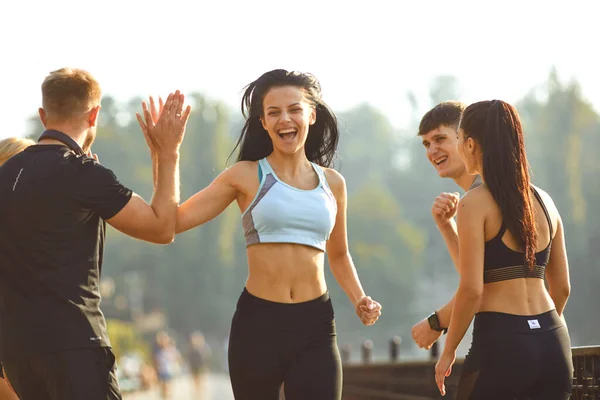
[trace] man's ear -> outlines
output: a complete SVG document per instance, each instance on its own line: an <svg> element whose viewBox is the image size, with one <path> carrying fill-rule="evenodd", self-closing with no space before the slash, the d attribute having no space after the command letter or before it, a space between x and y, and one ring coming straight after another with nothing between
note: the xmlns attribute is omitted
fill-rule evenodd
<svg viewBox="0 0 600 400"><path fill-rule="evenodd" d="M88 119L88 123L90 127L94 127L97 125L97 121L98 117L101 107L99 104L98 106L96 106L90 110Z"/></svg>
<svg viewBox="0 0 600 400"><path fill-rule="evenodd" d="M46 128L47 120L47 115L44 109L40 107L38 110L39 115L40 119L44 127L45 128Z"/></svg>

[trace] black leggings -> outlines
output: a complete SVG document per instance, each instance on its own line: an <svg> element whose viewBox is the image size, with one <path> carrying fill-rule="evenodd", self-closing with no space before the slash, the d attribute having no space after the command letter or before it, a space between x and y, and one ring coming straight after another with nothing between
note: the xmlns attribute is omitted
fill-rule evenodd
<svg viewBox="0 0 600 400"><path fill-rule="evenodd" d="M229 344L229 370L235 400L278 400L280 388L283 382L286 400L341 400L342 369L336 338L333 309L327 293L316 299L306 302L290 304L272 302L253 296L245 288L239 299L232 323Z"/></svg>
<svg viewBox="0 0 600 400"><path fill-rule="evenodd" d="M542 400L569 400L572 387L573 369L570 338L567 329L554 309L553 310L542 314L533 316L522 316L493 312L483 312L476 315L474 323L472 347L465 359L456 397L457 400L511 400L515 399Z"/></svg>

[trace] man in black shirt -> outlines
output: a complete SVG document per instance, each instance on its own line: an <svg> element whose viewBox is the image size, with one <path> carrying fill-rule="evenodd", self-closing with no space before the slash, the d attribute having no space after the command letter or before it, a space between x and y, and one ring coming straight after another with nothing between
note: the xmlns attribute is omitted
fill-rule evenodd
<svg viewBox="0 0 600 400"><path fill-rule="evenodd" d="M468 174L465 166L457 151L458 134L457 130L461 117L466 105L456 101L446 101L435 106L424 115L420 123L418 135L421 139L428 159L434 167L440 177L452 179L465 192L481 184L481 177ZM435 200L432 207L432 213L434 220L444 239L457 271L459 267L458 258L458 238L456 224L454 220L459 198L459 193L441 193ZM454 301L453 297L447 304L413 326L412 331L413 338L419 347L429 349L447 329L450 321Z"/></svg>
<svg viewBox="0 0 600 400"><path fill-rule="evenodd" d="M111 351L104 317L100 309L99 284L104 246L106 222L125 234L149 242L167 244L174 240L176 211L179 200L178 155L190 109L182 113L183 97L177 92L169 96L160 115L152 118L144 103L144 111L148 127L147 139L154 145L156 175L154 196L150 205L119 182L113 173L91 156L90 148L95 137L101 94L98 82L87 71L65 68L49 73L42 85L43 107L38 111L46 129L36 144L10 159L0 169L0 350L6 373L21 400L121 399L115 373L115 358Z"/></svg>

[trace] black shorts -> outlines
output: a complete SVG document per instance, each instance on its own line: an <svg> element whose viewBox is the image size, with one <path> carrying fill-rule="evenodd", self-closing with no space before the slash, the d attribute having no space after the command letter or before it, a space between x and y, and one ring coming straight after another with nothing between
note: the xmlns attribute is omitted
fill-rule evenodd
<svg viewBox="0 0 600 400"><path fill-rule="evenodd" d="M110 348L102 347L85 348L59 351L40 355L30 356L16 361L4 359L3 363L7 377L21 400L122 400L116 374L116 368L115 357Z"/></svg>
<svg viewBox="0 0 600 400"><path fill-rule="evenodd" d="M542 314L531 316L523 316L492 312L483 312L475 315L472 346L465 359L457 392L456 400L508 400L518 399L541 400L569 400L572 387L573 369L570 338L566 327L556 312L553 310Z"/></svg>

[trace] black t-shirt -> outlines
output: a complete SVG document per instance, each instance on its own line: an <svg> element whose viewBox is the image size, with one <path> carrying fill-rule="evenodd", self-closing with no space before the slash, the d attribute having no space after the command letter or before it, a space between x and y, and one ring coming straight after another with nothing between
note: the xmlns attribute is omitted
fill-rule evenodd
<svg viewBox="0 0 600 400"><path fill-rule="evenodd" d="M100 309L99 285L104 247L106 225L104 221L116 215L130 200L132 192L117 181L112 172L91 158L62 145L33 145L6 162L0 169L0 351L4 360L20 358L24 355L91 346L110 346L104 317Z"/></svg>

